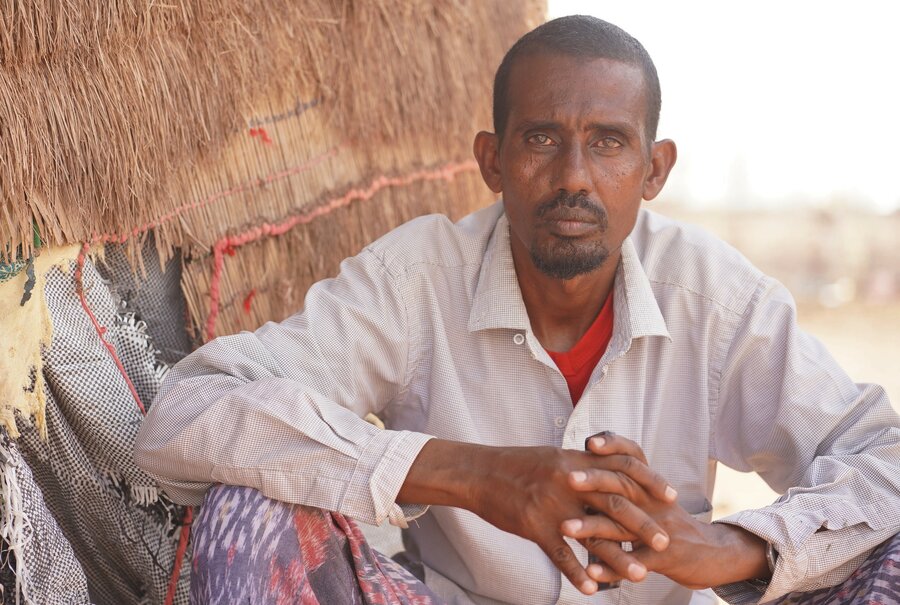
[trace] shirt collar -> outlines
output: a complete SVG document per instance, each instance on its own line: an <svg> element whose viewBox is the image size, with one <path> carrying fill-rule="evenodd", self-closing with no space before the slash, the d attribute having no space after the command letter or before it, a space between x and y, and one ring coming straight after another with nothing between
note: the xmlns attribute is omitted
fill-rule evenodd
<svg viewBox="0 0 900 605"><path fill-rule="evenodd" d="M504 212L499 217L487 247L475 292L468 324L469 332L495 328L504 328L530 331L530 323L518 283L511 252L508 220ZM620 261L614 286L614 302L615 326L610 348L618 352L626 350L633 339L645 336L662 336L672 340L633 242L630 237L623 242Z"/></svg>
<svg viewBox="0 0 900 605"><path fill-rule="evenodd" d="M510 237L508 220L505 213L501 213L489 241L481 268L469 320L468 327L470 332L493 328L505 328L530 330L530 323L518 283L510 246Z"/></svg>

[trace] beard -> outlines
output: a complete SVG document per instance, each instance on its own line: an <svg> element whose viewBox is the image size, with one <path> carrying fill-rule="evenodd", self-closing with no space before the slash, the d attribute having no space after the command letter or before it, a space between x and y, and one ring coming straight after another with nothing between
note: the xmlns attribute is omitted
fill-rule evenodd
<svg viewBox="0 0 900 605"><path fill-rule="evenodd" d="M552 236L548 239L543 241L533 241L529 250L532 261L537 269L551 278L567 280L593 271L602 266L611 253L603 242L595 240L584 241L580 238ZM593 202L585 195L578 194L574 195L561 192L556 197L540 205L536 210L538 220L552 213L564 213L566 208L577 208L592 214L599 224L601 231L605 231L608 226L608 214L602 206Z"/></svg>
<svg viewBox="0 0 900 605"><path fill-rule="evenodd" d="M581 243L573 238L566 238L540 244L534 243L530 249L530 256L536 268L549 277L556 279L568 280L580 275L589 273L601 267L609 256L609 250L600 242Z"/></svg>

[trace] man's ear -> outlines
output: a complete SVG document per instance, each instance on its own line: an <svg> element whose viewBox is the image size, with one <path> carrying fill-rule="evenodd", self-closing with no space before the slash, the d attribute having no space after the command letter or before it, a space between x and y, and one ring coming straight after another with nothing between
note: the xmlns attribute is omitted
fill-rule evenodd
<svg viewBox="0 0 900 605"><path fill-rule="evenodd" d="M652 143L651 154L651 164L650 169L644 181L642 196L644 200L652 200L660 193L677 159L677 149L673 140L666 139Z"/></svg>
<svg viewBox="0 0 900 605"><path fill-rule="evenodd" d="M484 131L480 131L476 136L474 141L473 150L476 159L479 165L482 177L488 188L495 193L502 193L502 182L499 163L499 137L495 134Z"/></svg>

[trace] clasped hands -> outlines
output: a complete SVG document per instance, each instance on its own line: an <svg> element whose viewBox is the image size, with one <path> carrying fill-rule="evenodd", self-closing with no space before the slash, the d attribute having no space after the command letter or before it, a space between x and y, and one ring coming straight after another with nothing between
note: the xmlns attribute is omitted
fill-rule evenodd
<svg viewBox="0 0 900 605"><path fill-rule="evenodd" d="M699 522L676 503L677 491L661 476L650 468L639 445L621 436L606 434L589 439L587 452L549 448L506 448L494 450L489 475L476 483L490 487L477 493L472 510L499 528L534 541L581 593L592 594L598 590L598 584L626 580L640 583L650 571L658 572L689 588L699 589L754 577L762 577L766 572L763 541L735 526ZM596 561L583 567L563 537L575 538L593 554ZM621 548L622 541L631 541L634 548L630 553Z"/></svg>

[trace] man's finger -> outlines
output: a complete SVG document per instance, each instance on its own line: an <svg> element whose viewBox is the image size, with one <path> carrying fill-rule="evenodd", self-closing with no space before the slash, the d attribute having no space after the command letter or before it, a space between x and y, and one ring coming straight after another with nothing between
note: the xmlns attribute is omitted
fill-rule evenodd
<svg viewBox="0 0 900 605"><path fill-rule="evenodd" d="M589 576L597 582L600 591L619 587L620 582L623 578L614 572L611 567L602 565L597 558L592 553L590 562L586 569Z"/></svg>
<svg viewBox="0 0 900 605"><path fill-rule="evenodd" d="M601 455L618 454L628 455L638 459L645 464L649 464L641 447L636 443L611 431L603 431L588 438L585 443L585 450Z"/></svg>
<svg viewBox="0 0 900 605"><path fill-rule="evenodd" d="M587 595L594 594L598 589L597 583L589 577L585 569L583 568L569 545L557 535L553 534L546 543L540 544L545 553L562 573L578 590Z"/></svg>
<svg viewBox="0 0 900 605"><path fill-rule="evenodd" d="M649 492L624 473L612 470L605 470L593 468L589 468L570 472L568 478L570 486L576 491L583 492L595 491L609 493L616 493L624 496L634 502L640 502L647 498Z"/></svg>
<svg viewBox="0 0 900 605"><path fill-rule="evenodd" d="M653 550L661 551L667 549L669 542L669 536L656 521L640 508L623 496L616 494L590 492L583 494L584 500L594 509L608 517L629 532L635 535L643 542L652 546ZM566 527L574 530L574 522ZM583 533L581 537L587 537Z"/></svg>
<svg viewBox="0 0 900 605"><path fill-rule="evenodd" d="M580 491L595 491L607 488L611 491L627 496L631 499L636 499L638 494L629 489L631 486L620 479L602 475L610 472L619 473L624 477L642 487L650 495L665 502L673 502L678 494L664 477L636 458L629 455L614 454L596 458L591 461L594 469L589 469L573 471L569 474L569 482L573 489Z"/></svg>
<svg viewBox="0 0 900 605"><path fill-rule="evenodd" d="M599 514L590 514L562 522L560 528L561 533L569 538L582 539L590 537L596 537L620 542L638 540L638 536L605 515Z"/></svg>
<svg viewBox="0 0 900 605"><path fill-rule="evenodd" d="M603 569L601 573L596 575L595 580L606 582L613 582L621 578L636 582L642 581L647 575L647 567L631 554L623 550L619 542L612 541L595 538L588 538L581 541Z"/></svg>

